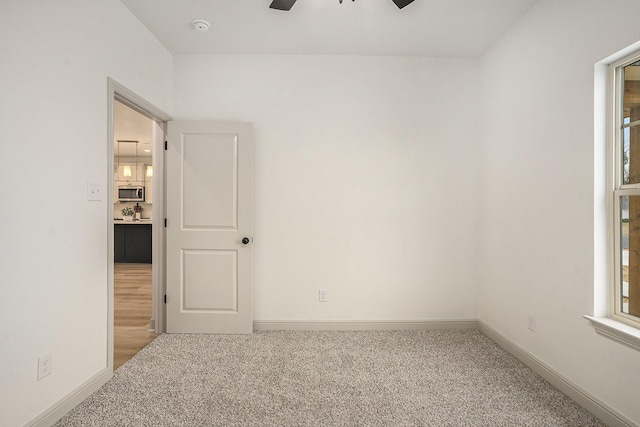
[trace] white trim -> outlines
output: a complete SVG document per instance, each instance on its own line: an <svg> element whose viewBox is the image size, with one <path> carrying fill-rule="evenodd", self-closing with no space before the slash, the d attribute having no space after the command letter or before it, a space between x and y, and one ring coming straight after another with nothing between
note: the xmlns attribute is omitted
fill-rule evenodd
<svg viewBox="0 0 640 427"><path fill-rule="evenodd" d="M611 129L609 117L611 100L608 81L609 77L608 64L604 63L597 63L594 68L594 160L594 190L593 194L594 242L594 282L593 306L594 313L601 315L609 312L611 283L613 279L612 267L613 263L613 238L611 222L613 203L608 199L612 198L613 180L611 164L614 158L611 148L609 133Z"/></svg>
<svg viewBox="0 0 640 427"><path fill-rule="evenodd" d="M639 427L634 422L617 411L615 409L564 377L541 360L534 356L499 332L483 322L479 321L479 328L481 332L501 347L519 360L559 390L610 427Z"/></svg>
<svg viewBox="0 0 640 427"><path fill-rule="evenodd" d="M153 245L152 256L152 277L154 281L152 291L152 302L154 303L152 309L152 320L154 332L160 334L166 331L164 295L166 291L165 267L166 263L165 238L166 232L164 226L164 220L166 209L164 198L164 182L165 158L164 141L166 137L166 122L155 122L154 135L153 163L154 167L153 188L153 204L152 213L153 217L152 234Z"/></svg>
<svg viewBox="0 0 640 427"><path fill-rule="evenodd" d="M165 122L171 120L171 116L167 114L111 78L107 78L108 94L108 133L107 137L108 157L108 223L108 326L107 335L108 339L107 352L108 367L113 372L113 353L114 349L113 336L114 287L113 266L114 249L113 244L113 167L114 156L113 149L113 102L116 100L139 112L157 123L156 131L166 133ZM165 214L165 209L163 197L164 187L163 177L164 162L159 160L164 158L163 136L156 133L154 144L154 177L154 200L152 215L154 219L152 227L153 240L152 259L153 280L152 293L153 315L151 321L155 326L155 333L164 333L165 319L164 305L162 296L165 292L164 261L164 232L163 221Z"/></svg>
<svg viewBox="0 0 640 427"><path fill-rule="evenodd" d="M115 99L147 117L157 122L164 122L172 120L172 117L150 103L146 100L111 78L108 78L108 85L110 90L110 94L113 94Z"/></svg>
<svg viewBox="0 0 640 427"><path fill-rule="evenodd" d="M108 367L98 373L58 401L48 409L27 423L24 427L42 427L51 426L98 389L108 382L113 377L113 371Z"/></svg>
<svg viewBox="0 0 640 427"><path fill-rule="evenodd" d="M622 230L621 211L621 197L629 197L637 193L636 184L623 184L623 149L622 138L623 132L620 126L623 122L623 88L621 76L620 60L616 63L609 66L608 72L609 76L607 89L612 100L609 105L608 124L610 130L608 143L614 156L613 163L608 165L614 169L608 174L613 178L612 187L612 195L608 197L608 202L612 205L609 210L612 215L607 223L612 233L610 249L613 257L613 263L611 271L613 277L609 284L609 316L615 316L620 312L621 304L620 289L622 281L622 253L621 234Z"/></svg>
<svg viewBox="0 0 640 427"><path fill-rule="evenodd" d="M636 316L629 315L622 312L622 269L621 220L620 201L622 196L640 196L640 183L624 184L622 181L624 165L622 163L623 154L624 102L624 87L623 68L639 60L640 52L636 51L631 54L609 65L608 70L607 90L609 101L607 118L609 151L615 158L606 165L614 170L608 171L608 177L613 180L608 185L613 190L611 195L607 196L609 207L608 226L613 237L609 239L609 249L613 259L613 265L610 271L611 277L609 284L609 312L602 317L608 317L614 324L620 322L625 323L636 328L640 327L640 319ZM608 334L605 330L619 330L620 328L603 327L601 322L601 333ZM619 336L619 332L612 335Z"/></svg>
<svg viewBox="0 0 640 427"><path fill-rule="evenodd" d="M610 59L609 63L611 67L615 67L615 68L628 66L629 65L640 60L640 42L637 42L632 45L622 50L612 57L608 58ZM612 58L615 57L615 59Z"/></svg>
<svg viewBox="0 0 640 427"><path fill-rule="evenodd" d="M113 109L117 83L108 77L107 82L108 95L107 102L107 183L108 190L107 193L107 262L108 266L107 271L107 353L106 357L108 370L113 374L114 338L114 229L113 225L114 183L113 175L114 163L114 107Z"/></svg>
<svg viewBox="0 0 640 427"><path fill-rule="evenodd" d="M253 320L254 331L285 330L320 331L361 331L384 330L418 330L441 329L478 329L478 321L475 319L448 319L446 320L389 320L385 321L363 320L339 320L335 321L329 320L309 321L299 320L283 321Z"/></svg>
<svg viewBox="0 0 640 427"><path fill-rule="evenodd" d="M591 326L593 326L597 333L630 347L636 350L640 351L640 330L635 327L616 321L610 318L600 318L586 315L583 317L590 321Z"/></svg>

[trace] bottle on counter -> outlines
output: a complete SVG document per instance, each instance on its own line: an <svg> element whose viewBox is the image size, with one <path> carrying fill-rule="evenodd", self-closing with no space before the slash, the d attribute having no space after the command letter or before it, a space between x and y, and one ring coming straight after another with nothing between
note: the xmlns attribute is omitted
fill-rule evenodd
<svg viewBox="0 0 640 427"><path fill-rule="evenodd" d="M140 203L136 203L136 206L134 206L135 218L138 220L142 219L141 218L141 211L144 209L138 204Z"/></svg>

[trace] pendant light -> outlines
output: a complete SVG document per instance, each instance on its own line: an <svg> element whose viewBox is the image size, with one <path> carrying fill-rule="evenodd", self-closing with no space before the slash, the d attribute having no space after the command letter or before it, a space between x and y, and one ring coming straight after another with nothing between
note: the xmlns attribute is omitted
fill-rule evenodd
<svg viewBox="0 0 640 427"><path fill-rule="evenodd" d="M118 144L118 165L120 162L120 143L124 143L135 144L135 155L136 175L134 181L138 179L137 175L138 159L138 145L139 141L135 140L117 140ZM123 176L129 178L133 177L131 165L125 164L122 169Z"/></svg>

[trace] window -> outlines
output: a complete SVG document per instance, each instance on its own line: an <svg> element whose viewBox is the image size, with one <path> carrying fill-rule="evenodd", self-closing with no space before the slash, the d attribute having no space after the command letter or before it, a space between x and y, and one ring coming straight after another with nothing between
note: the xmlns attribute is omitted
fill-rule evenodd
<svg viewBox="0 0 640 427"><path fill-rule="evenodd" d="M613 93L612 124L613 157L612 166L613 174L612 221L614 240L613 244L614 274L612 297L611 318L636 327L640 327L640 51L609 66Z"/></svg>

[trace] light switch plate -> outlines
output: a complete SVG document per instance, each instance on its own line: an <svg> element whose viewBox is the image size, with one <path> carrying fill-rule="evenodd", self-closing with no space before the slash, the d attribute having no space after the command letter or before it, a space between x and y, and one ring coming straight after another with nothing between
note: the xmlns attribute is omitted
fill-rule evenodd
<svg viewBox="0 0 640 427"><path fill-rule="evenodd" d="M102 199L102 194L103 192L101 183L97 182L88 182L87 187L87 200L90 201L101 201Z"/></svg>

